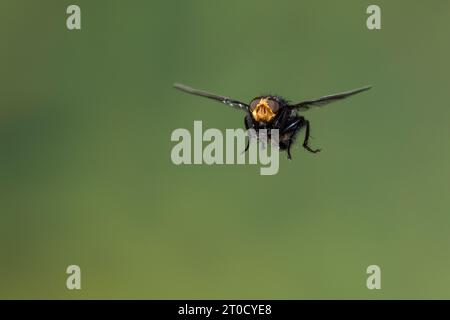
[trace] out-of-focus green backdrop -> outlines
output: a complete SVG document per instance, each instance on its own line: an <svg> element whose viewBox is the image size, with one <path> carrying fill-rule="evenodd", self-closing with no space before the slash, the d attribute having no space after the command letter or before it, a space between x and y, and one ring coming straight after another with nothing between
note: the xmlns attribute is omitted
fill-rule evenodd
<svg viewBox="0 0 450 320"><path fill-rule="evenodd" d="M0 6L0 298L323 298L450 298L450 149L449 145L450 3L442 1L227 1L34 1L2 0ZM373 90L304 115L312 122L312 146L324 149L319 155L308 154L297 142L291 163L282 155L278 176L260 176L258 166L174 166L170 160L171 132L178 127L192 129L194 120L203 120L204 128L243 128L243 114L219 104L175 91L171 86L176 81L246 101L263 92L275 92L293 100L310 98L372 84ZM82 9L82 31L66 30L66 6L76 2ZM370 32L366 27L366 7L375 2L382 9L382 30ZM65 268L72 263L82 267L82 290L67 291ZM382 290L366 289L366 267L374 263L382 267Z"/></svg>

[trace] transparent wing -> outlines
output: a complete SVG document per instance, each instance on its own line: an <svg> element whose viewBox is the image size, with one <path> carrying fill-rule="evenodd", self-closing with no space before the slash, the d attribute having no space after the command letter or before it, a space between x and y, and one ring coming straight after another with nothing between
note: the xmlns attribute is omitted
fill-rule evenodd
<svg viewBox="0 0 450 320"><path fill-rule="evenodd" d="M301 111L305 111L311 108L312 107L318 107L337 101L344 99L356 94L369 90L372 86L366 86L366 87L344 92L331 95L325 96L315 99L303 101L289 106L293 107L291 108L295 108Z"/></svg>
<svg viewBox="0 0 450 320"><path fill-rule="evenodd" d="M174 86L175 88L185 92L199 96L205 97L211 99L221 102L229 106L240 109L244 110L248 110L249 106L246 104L237 100L236 100L223 96L200 90L195 89L185 85L177 83L175 83Z"/></svg>

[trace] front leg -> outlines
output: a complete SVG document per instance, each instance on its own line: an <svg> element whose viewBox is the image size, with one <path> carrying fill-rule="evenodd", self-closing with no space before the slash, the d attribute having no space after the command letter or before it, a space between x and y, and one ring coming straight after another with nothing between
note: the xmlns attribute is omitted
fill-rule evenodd
<svg viewBox="0 0 450 320"><path fill-rule="evenodd" d="M315 153L319 152L322 150L320 149L313 149L308 145L310 134L310 124L308 120L305 120L304 122L305 128L306 126L305 132L305 136L303 144L303 147L310 152Z"/></svg>
<svg viewBox="0 0 450 320"><path fill-rule="evenodd" d="M292 160L291 151L291 145L293 141L292 139L293 138L289 139L288 143L287 152L288 156L288 160Z"/></svg>
<svg viewBox="0 0 450 320"><path fill-rule="evenodd" d="M285 135L287 138L287 147L285 147L287 150L288 159L290 160L292 159L291 152L291 146L293 142L294 137L296 133L302 124L302 119L297 119L285 127L281 132L281 135Z"/></svg>

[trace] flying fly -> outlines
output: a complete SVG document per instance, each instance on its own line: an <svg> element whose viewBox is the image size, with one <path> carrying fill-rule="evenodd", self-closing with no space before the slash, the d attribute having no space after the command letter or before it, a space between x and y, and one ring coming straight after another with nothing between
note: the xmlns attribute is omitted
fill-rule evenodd
<svg viewBox="0 0 450 320"><path fill-rule="evenodd" d="M234 108L240 109L246 113L244 120L244 125L247 130L254 129L258 136L259 129L267 129L269 133L271 129L279 129L279 138L278 145L281 150L287 150L288 159L292 159L291 152L291 147L298 133L303 129L305 130L303 142L303 147L310 152L317 153L321 149L314 149L309 145L310 131L310 122L302 116L297 113L306 111L313 107L320 107L332 102L338 101L370 89L372 87L368 86L353 90L325 96L319 98L307 100L292 104L281 96L273 95L263 95L253 98L249 104L227 97L196 89L190 87L185 85L176 83L174 87L185 92L215 100L223 103ZM249 144L247 144L245 151L248 150Z"/></svg>

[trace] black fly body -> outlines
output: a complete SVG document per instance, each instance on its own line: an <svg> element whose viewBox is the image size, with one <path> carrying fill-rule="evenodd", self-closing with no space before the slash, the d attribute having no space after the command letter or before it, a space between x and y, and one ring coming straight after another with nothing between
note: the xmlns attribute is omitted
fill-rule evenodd
<svg viewBox="0 0 450 320"><path fill-rule="evenodd" d="M246 129L254 129L258 136L259 129L279 129L279 149L287 151L288 159L292 159L290 150L296 136L302 129L305 129L305 134L303 142L303 147L310 152L317 153L321 149L314 149L309 146L310 128L310 122L302 116L298 115L298 112L305 111L313 107L320 107L329 103L341 100L371 88L370 86L335 94L291 104L285 99L276 95L265 95L256 97L248 104L223 96L195 89L182 84L174 84L174 87L185 92L215 100L223 103L227 105L241 110L246 113L244 124ZM248 142L245 150L246 152L249 146Z"/></svg>

